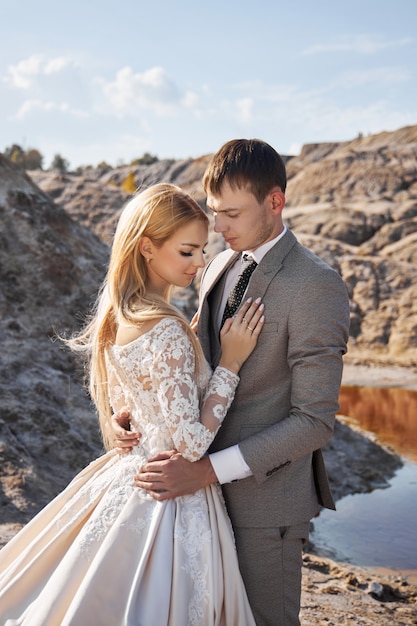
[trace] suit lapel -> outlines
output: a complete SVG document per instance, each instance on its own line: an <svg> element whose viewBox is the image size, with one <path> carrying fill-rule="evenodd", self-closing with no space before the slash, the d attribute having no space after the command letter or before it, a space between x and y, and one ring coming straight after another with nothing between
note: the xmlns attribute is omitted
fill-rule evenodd
<svg viewBox="0 0 417 626"><path fill-rule="evenodd" d="M198 316L198 336L207 360L211 363L215 363L217 354L220 347L219 337L215 327L216 314L221 302L224 286L228 269L235 263L240 254L231 250L226 250L218 255L210 262L205 271L202 278Z"/></svg>
<svg viewBox="0 0 417 626"><path fill-rule="evenodd" d="M263 298L271 282L276 276L282 268L284 260L294 246L298 241L291 231L288 230L282 239L277 242L275 246L268 251L252 275L248 288L247 297L255 298L259 297Z"/></svg>
<svg viewBox="0 0 417 626"><path fill-rule="evenodd" d="M225 279L228 270L240 254L227 250L215 257L207 267L202 279L202 288L200 296L198 335L207 359L213 367L217 365L220 357L220 342L218 334L215 329L215 319L218 308L221 303ZM248 286L247 297L255 298L259 297L263 298L271 282L282 267L285 258L297 242L296 236L288 229L286 233L264 257L252 275Z"/></svg>

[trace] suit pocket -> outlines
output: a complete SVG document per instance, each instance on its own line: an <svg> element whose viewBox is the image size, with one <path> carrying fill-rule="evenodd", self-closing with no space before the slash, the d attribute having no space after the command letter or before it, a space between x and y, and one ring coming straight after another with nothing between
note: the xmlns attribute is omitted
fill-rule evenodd
<svg viewBox="0 0 417 626"><path fill-rule="evenodd" d="M242 425L240 429L239 436L239 440L241 441L254 435L272 425L270 424L254 424L252 425Z"/></svg>

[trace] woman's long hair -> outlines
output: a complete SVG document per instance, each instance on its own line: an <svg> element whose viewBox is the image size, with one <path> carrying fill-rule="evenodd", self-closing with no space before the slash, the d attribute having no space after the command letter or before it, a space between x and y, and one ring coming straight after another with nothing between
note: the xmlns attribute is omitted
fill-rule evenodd
<svg viewBox="0 0 417 626"><path fill-rule="evenodd" d="M208 218L199 205L187 194L178 187L170 184L157 184L139 193L131 199L122 212L115 232L107 274L100 291L92 317L81 333L67 341L73 350L84 352L87 359L88 384L91 396L97 408L104 445L108 450L114 446L114 437L111 425L112 412L109 400L109 392L105 353L115 341L118 326L122 323L138 326L146 320L156 320L168 317L179 320L190 338L196 354L196 374L198 375L199 365L204 357L198 340L181 312L164 298L147 294L146 287L148 272L146 261L140 251L141 238L148 237L158 248L180 228L192 221L198 220L208 224Z"/></svg>

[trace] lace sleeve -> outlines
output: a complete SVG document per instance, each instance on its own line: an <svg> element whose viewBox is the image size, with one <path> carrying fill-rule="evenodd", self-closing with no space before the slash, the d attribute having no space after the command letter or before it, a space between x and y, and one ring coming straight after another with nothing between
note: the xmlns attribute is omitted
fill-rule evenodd
<svg viewBox="0 0 417 626"><path fill-rule="evenodd" d="M175 322L175 330L171 327L168 341L155 352L153 376L159 402L177 450L188 460L195 461L202 457L213 440L222 422L233 399L235 390L239 381L239 377L225 368L218 367L211 377L200 408L198 390L194 368L195 356L191 342L179 324Z"/></svg>
<svg viewBox="0 0 417 626"><path fill-rule="evenodd" d="M122 383L117 375L117 371L112 362L110 354L106 352L106 366L108 378L108 383L109 399L111 407L114 413L115 413L123 408L130 406L124 394Z"/></svg>

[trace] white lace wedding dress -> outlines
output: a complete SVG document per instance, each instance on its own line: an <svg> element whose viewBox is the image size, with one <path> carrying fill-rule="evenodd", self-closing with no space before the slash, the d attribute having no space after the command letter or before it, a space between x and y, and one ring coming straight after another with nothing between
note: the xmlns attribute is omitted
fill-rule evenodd
<svg viewBox="0 0 417 626"><path fill-rule="evenodd" d="M126 346L114 346L107 355L112 406L116 410L126 404L130 409L134 429L142 433L141 444L128 454L120 456L113 451L98 458L76 476L69 486L20 531L0 552L0 624L34 626L255 626L239 571L231 527L218 486L212 486L191 495L159 503L134 486L133 476L144 461L158 451L176 448L189 460L197 460L202 456L213 439L233 398L239 378L226 369L217 368L211 377L207 370L204 383L205 393L201 408L201 418L208 427L201 424L197 386L194 373L194 355L191 343L178 321L164 318L153 329Z"/></svg>

